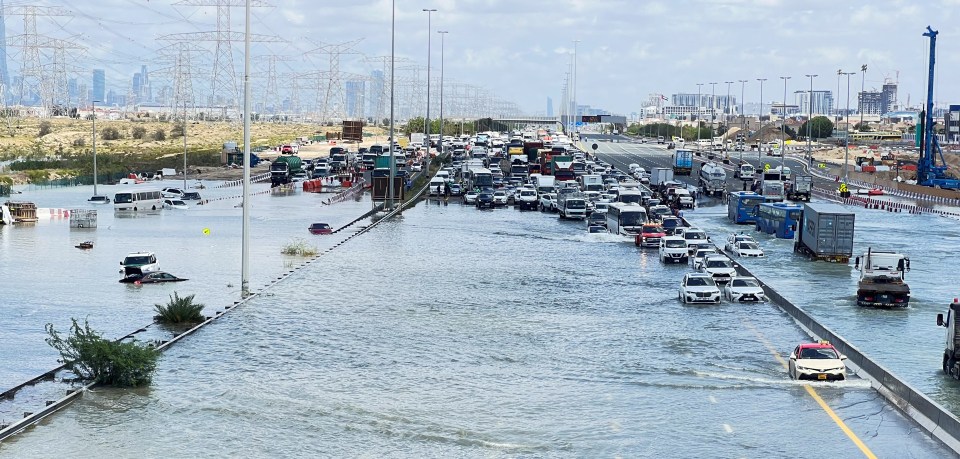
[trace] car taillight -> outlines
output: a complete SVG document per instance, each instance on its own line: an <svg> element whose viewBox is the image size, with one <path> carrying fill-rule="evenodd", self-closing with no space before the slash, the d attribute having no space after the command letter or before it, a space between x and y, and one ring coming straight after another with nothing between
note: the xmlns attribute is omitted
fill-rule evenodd
<svg viewBox="0 0 960 459"><path fill-rule="evenodd" d="M875 299L872 297L864 297L864 300L867 301L872 301Z"/></svg>

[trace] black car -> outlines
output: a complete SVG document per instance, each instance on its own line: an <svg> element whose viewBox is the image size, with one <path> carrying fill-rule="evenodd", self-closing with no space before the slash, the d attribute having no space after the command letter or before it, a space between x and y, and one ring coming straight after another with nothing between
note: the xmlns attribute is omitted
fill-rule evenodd
<svg viewBox="0 0 960 459"><path fill-rule="evenodd" d="M605 227L597 225L592 225L588 226L588 232L591 233L605 233L608 231Z"/></svg>
<svg viewBox="0 0 960 459"><path fill-rule="evenodd" d="M131 274L119 280L119 282L124 283L143 284L154 283L177 282L189 280L185 278L181 278L165 272L159 271L154 272L150 272L143 274Z"/></svg>
<svg viewBox="0 0 960 459"><path fill-rule="evenodd" d="M490 208L494 208L494 199L492 193L485 192L481 192L478 196L476 200L476 207L479 209L485 207Z"/></svg>
<svg viewBox="0 0 960 459"><path fill-rule="evenodd" d="M673 235L677 227L683 227L683 222L679 218L670 216L665 216L661 218L660 223L664 230L667 235Z"/></svg>
<svg viewBox="0 0 960 459"><path fill-rule="evenodd" d="M183 200L200 200L202 199L199 193L200 192L184 192L181 198Z"/></svg>

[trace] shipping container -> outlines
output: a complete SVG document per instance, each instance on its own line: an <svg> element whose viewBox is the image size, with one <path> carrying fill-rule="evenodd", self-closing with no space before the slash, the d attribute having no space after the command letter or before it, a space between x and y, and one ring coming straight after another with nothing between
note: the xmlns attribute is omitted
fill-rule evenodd
<svg viewBox="0 0 960 459"><path fill-rule="evenodd" d="M805 203L797 239L795 243L795 251L806 255L816 260L824 260L847 263L853 252L855 214L840 205L831 203Z"/></svg>

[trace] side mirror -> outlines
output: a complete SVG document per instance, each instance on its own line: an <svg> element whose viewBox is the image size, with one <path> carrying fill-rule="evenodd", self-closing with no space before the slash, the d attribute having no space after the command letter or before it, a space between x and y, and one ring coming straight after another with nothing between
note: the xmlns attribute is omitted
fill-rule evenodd
<svg viewBox="0 0 960 459"><path fill-rule="evenodd" d="M856 257L855 260L855 269L859 269L860 259L860 257Z"/></svg>
<svg viewBox="0 0 960 459"><path fill-rule="evenodd" d="M792 353L791 353L789 357L790 360L796 360L796 354Z"/></svg>
<svg viewBox="0 0 960 459"><path fill-rule="evenodd" d="M122 267L124 265L123 261L120 261L119 263Z"/></svg>
<svg viewBox="0 0 960 459"><path fill-rule="evenodd" d="M942 313L941 314L937 314L937 325L940 326L946 326L944 321L944 317Z"/></svg>
<svg viewBox="0 0 960 459"><path fill-rule="evenodd" d="M843 354L841 354L840 357L841 360L847 360L847 356Z"/></svg>

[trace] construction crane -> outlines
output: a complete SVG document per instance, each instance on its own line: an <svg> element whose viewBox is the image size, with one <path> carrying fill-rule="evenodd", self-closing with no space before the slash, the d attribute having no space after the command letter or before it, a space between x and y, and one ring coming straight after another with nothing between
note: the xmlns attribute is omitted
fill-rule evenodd
<svg viewBox="0 0 960 459"><path fill-rule="evenodd" d="M951 178L946 175L947 167L938 141L935 135L933 119L933 97L936 37L939 33L928 26L927 31L922 35L930 38L930 52L929 61L926 104L921 115L921 123L920 154L917 169L917 184L924 186L947 189L960 189L960 180ZM940 165L937 164L937 156L940 160Z"/></svg>

